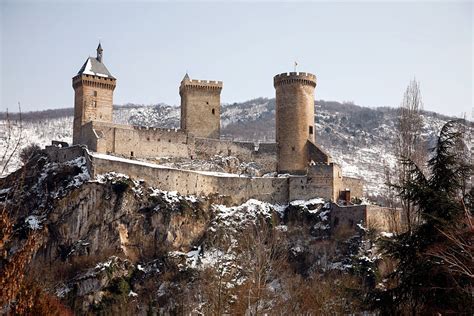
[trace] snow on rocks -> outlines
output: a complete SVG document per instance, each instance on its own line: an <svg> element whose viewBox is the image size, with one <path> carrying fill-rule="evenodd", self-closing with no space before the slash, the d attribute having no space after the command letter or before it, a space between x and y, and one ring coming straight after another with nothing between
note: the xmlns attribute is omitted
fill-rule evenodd
<svg viewBox="0 0 474 316"><path fill-rule="evenodd" d="M281 208L272 204L253 199L250 199L242 205L231 207L227 207L223 205L213 205L215 213L214 224L231 228L241 228L244 224L255 220L260 217L271 219L273 212L280 213L276 210L281 210Z"/></svg>
<svg viewBox="0 0 474 316"><path fill-rule="evenodd" d="M387 238L391 238L395 235L393 233L385 232L380 232L380 236Z"/></svg>
<svg viewBox="0 0 474 316"><path fill-rule="evenodd" d="M25 223L27 224L30 229L35 230L40 230L42 227L41 223L42 221L38 216L34 215L30 215L25 219Z"/></svg>
<svg viewBox="0 0 474 316"><path fill-rule="evenodd" d="M97 175L95 179L98 183L105 183L109 181L113 183L114 183L118 180L127 180L130 178L126 175L121 173L112 172L108 172L110 173L101 174Z"/></svg>

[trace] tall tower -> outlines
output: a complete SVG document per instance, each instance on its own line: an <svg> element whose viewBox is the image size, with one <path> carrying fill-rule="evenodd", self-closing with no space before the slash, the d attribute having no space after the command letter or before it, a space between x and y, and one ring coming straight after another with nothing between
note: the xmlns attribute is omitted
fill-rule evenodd
<svg viewBox="0 0 474 316"><path fill-rule="evenodd" d="M188 131L198 137L213 138L220 139L220 94L223 86L222 81L216 81L198 80L190 79L187 73L181 82L179 91L181 98L181 129Z"/></svg>
<svg viewBox="0 0 474 316"><path fill-rule="evenodd" d="M306 174L309 158L309 148L308 141L315 143L314 112L314 90L316 86L316 76L310 73L296 72L278 74L274 78L274 86L276 90L276 131L277 153L277 170L279 173L302 174Z"/></svg>
<svg viewBox="0 0 474 316"><path fill-rule="evenodd" d="M113 100L113 92L116 86L116 79L112 76L103 63L103 51L100 42L97 48L97 56L88 58L79 71L72 79L72 85L75 91L74 112L73 139L73 144L80 144L85 142L82 139L81 132L82 126L89 121L95 121L112 122Z"/></svg>

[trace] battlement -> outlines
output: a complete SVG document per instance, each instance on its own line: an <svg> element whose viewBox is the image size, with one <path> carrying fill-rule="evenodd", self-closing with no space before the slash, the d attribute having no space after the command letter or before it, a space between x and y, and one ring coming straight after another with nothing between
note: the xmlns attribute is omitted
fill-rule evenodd
<svg viewBox="0 0 474 316"><path fill-rule="evenodd" d="M285 84L290 84L294 83L310 85L314 87L316 86L316 77L314 74L303 72L290 72L288 73L282 73L275 76L274 77L274 87L276 87Z"/></svg>
<svg viewBox="0 0 474 316"><path fill-rule="evenodd" d="M72 85L74 89L80 85L84 85L94 87L109 89L114 89L116 85L116 79L107 77L93 75L83 74L79 74L72 78Z"/></svg>
<svg viewBox="0 0 474 316"><path fill-rule="evenodd" d="M221 81L205 80L192 79L190 80L186 80L182 81L180 86L180 90L185 89L193 88L197 88L212 89L221 90L223 86L223 82Z"/></svg>

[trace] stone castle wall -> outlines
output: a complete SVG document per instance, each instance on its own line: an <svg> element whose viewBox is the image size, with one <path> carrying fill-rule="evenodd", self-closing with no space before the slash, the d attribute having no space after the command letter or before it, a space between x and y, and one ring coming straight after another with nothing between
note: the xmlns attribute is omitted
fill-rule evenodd
<svg viewBox="0 0 474 316"><path fill-rule="evenodd" d="M391 232L396 231L400 228L401 222L401 214L400 210L387 208L374 205L355 205L343 206L331 203L330 223L334 234L338 231L355 231L362 228L356 224L361 224L363 228L372 229L379 231Z"/></svg>
<svg viewBox="0 0 474 316"><path fill-rule="evenodd" d="M290 181L290 199L304 199L311 195L327 198L333 201L339 201L342 190L349 189L352 197L363 198L363 184L361 179L347 177L343 177L341 167L334 163L318 163L309 167L307 176L299 177L292 177Z"/></svg>
<svg viewBox="0 0 474 316"><path fill-rule="evenodd" d="M241 161L250 161L255 162L260 165L263 173L272 172L276 170L276 144L263 143L256 146L256 144L248 142L236 142L228 140L221 140L205 138L195 138L195 144L194 151L197 157L201 159L208 159L214 155L229 156L235 156Z"/></svg>
<svg viewBox="0 0 474 316"><path fill-rule="evenodd" d="M322 183L322 179L314 180L312 172L306 176L268 177L243 177L233 174L184 170L166 167L144 162L131 160L97 153L89 153L85 146L74 146L63 148L52 146L47 146L45 151L51 160L57 162L63 162L84 156L92 178L100 174L111 172L125 173L135 179L142 179L149 185L167 191L176 191L184 195L205 196L219 194L229 205L239 205L252 198L273 203L287 203L294 200L322 197L329 199L333 191L324 191L331 187L330 182ZM400 218L399 212L376 206L368 205L359 205L341 206L331 202L330 222L334 232L343 231L355 231L359 223L366 227L387 231L392 231ZM315 174L325 174L328 181L340 170L335 164L327 165L321 164L317 169L311 168Z"/></svg>
<svg viewBox="0 0 474 316"><path fill-rule="evenodd" d="M241 177L231 174L184 170L165 167L138 161L128 161L109 156L105 157L98 154L92 154L91 157L93 163L92 176L109 172L120 172L128 175L136 179L142 179L150 185L166 191L176 191L181 194L185 195L208 196L206 195L218 194L226 198L231 204L235 205L243 203L252 198L267 202L280 203L286 202L288 197L288 192L287 179L283 178L273 178Z"/></svg>
<svg viewBox="0 0 474 316"><path fill-rule="evenodd" d="M87 123L81 128L83 143L91 150L100 153L112 153L123 157L144 158L175 157L201 159L208 159L216 155L237 157L241 161L253 161L260 165L264 173L276 171L276 144L264 143L257 146L253 143L247 142L235 142L228 140L223 140L207 138L196 138L192 135L182 130L138 127L93 121Z"/></svg>
<svg viewBox="0 0 474 316"><path fill-rule="evenodd" d="M342 188L340 189L344 190L349 189L351 197L356 197L360 198L364 196L364 192L363 188L364 186L364 182L362 179L358 178L343 176L342 181Z"/></svg>
<svg viewBox="0 0 474 316"><path fill-rule="evenodd" d="M193 138L189 137L187 133L181 130L139 127L92 121L83 126L82 131L84 142L90 150L100 153L113 153L125 157L134 157L151 158L168 156L179 157L187 157L193 154L192 147L188 146L188 142L193 142Z"/></svg>
<svg viewBox="0 0 474 316"><path fill-rule="evenodd" d="M336 234L339 232L354 232L359 228L356 224L360 224L364 227L366 227L366 223L367 205L355 205L343 206L332 203L331 204L330 220L332 231Z"/></svg>

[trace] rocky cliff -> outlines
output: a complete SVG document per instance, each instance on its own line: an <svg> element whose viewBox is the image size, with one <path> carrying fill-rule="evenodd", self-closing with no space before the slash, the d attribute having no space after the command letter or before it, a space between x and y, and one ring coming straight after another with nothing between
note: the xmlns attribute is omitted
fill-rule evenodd
<svg viewBox="0 0 474 316"><path fill-rule="evenodd" d="M27 278L40 285L44 291L60 298L61 302L78 314L156 314L199 313L210 314L285 311L303 312L308 308L329 312L354 310L355 305L348 300L341 301L340 296L346 295L343 288L357 277L361 266L366 266L372 250L369 244L353 231L330 238L329 209L323 200L296 201L288 205L277 205L251 200L240 206L227 207L219 196L181 196L172 192L165 192L122 174L108 173L91 180L83 157L60 164L51 162L41 154L33 158L21 169L0 181L0 207L4 208L13 224L13 233L4 246L8 254L0 261L3 269L33 233L39 245L26 269ZM312 285L303 280L321 281L322 275L343 276L340 283L345 286L322 286L314 293L326 297L331 303L315 300L311 306L297 303L309 298L304 288ZM295 287L295 279L302 283Z"/></svg>

